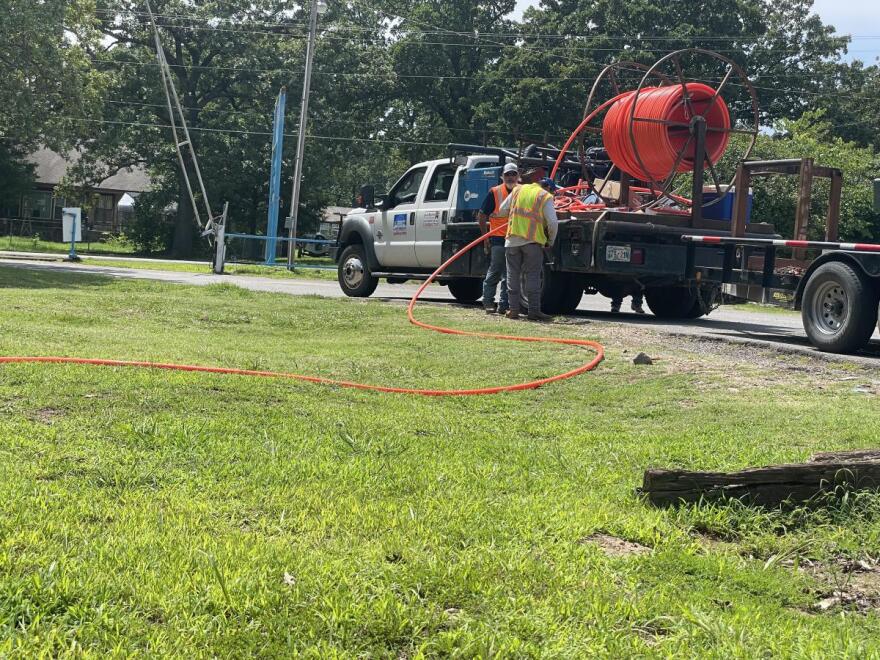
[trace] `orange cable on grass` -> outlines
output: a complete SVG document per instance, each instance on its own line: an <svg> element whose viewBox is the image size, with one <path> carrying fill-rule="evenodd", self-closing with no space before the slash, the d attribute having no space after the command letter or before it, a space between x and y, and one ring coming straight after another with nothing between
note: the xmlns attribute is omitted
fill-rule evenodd
<svg viewBox="0 0 880 660"><path fill-rule="evenodd" d="M521 336L459 330L425 323L416 319L413 314L415 304L428 285L451 264L475 246L505 229L506 225L476 239L460 250L438 268L419 288L410 301L407 310L408 321L419 327L446 334L510 341L563 344L588 348L595 351L593 359L574 369L552 376L517 384L468 389L446 389L408 388L367 384L292 373L155 362L49 356L0 356L0 363L45 363L90 365L120 367L135 367L258 377L283 378L371 391L429 396L468 396L534 389L546 384L574 377L594 369L604 359L604 348L601 344L588 340L546 337Z"/></svg>

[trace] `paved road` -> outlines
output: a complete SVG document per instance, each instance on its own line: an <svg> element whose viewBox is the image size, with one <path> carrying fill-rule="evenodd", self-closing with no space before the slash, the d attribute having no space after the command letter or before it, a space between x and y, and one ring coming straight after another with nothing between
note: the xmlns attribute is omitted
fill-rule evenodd
<svg viewBox="0 0 880 660"><path fill-rule="evenodd" d="M870 345L859 354L851 356L834 356L820 353L810 346L803 331L799 314L774 312L746 311L731 305L715 310L710 316L694 321L681 322L657 319L649 315L641 316L630 313L614 314L608 312L609 300L600 296L585 296L574 315L592 320L642 324L663 332L682 335L700 336L709 339L767 345L780 350L799 352L820 358L851 361L880 368L880 335L876 332ZM106 274L115 277L156 280L181 284L200 285L227 283L251 290L281 293L292 295L316 295L328 297L344 297L335 280L295 279L278 279L250 276L216 275L209 273L187 273L73 264L55 261L43 261L0 258L0 265L58 272ZM373 297L391 301L406 301L416 292L417 284L390 285L382 283L377 289ZM423 300L430 302L449 302L454 300L445 287L432 285Z"/></svg>

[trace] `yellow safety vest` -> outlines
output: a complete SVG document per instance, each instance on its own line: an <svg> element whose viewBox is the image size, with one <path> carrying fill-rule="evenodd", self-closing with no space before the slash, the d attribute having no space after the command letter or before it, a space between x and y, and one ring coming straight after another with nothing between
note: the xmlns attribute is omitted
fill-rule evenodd
<svg viewBox="0 0 880 660"><path fill-rule="evenodd" d="M512 195L509 214L509 221L506 237L516 236L543 245L547 243L549 231L543 212L543 206L552 196L537 183L521 185Z"/></svg>

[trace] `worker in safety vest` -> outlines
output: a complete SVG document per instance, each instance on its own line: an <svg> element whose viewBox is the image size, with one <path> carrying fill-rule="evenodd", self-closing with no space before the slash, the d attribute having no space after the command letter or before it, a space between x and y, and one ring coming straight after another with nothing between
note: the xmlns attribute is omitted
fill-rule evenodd
<svg viewBox="0 0 880 660"><path fill-rule="evenodd" d="M489 259L489 264L483 285L483 305L486 313L506 313L509 308L506 275L505 238L503 233L488 238L484 244L484 248ZM490 189L484 200L478 216L479 225L483 234L498 229L507 223L507 216L499 212L503 202L518 184L519 174L517 166L513 163L507 163L502 170L502 183ZM501 288L499 295L499 305L495 305L495 293L499 283Z"/></svg>
<svg viewBox="0 0 880 660"><path fill-rule="evenodd" d="M547 322L553 318L541 311L541 296L544 249L550 247L555 241L558 225L552 192L557 188L552 179L544 178L537 182L521 185L509 195L502 205L501 212L508 215L508 225L505 242L509 299L510 308L506 315L510 319L519 318L521 295L521 284L523 280L528 302L528 319ZM534 171L530 178L534 179Z"/></svg>

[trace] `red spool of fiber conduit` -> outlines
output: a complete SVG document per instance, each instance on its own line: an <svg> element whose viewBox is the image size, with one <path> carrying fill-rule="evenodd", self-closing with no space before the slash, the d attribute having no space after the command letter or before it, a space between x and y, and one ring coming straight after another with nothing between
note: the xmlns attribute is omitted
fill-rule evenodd
<svg viewBox="0 0 880 660"><path fill-rule="evenodd" d="M691 136L687 128L648 121L639 121L634 118L640 118L689 124L692 114L685 102L681 85L664 87L643 88L635 99L636 91L625 94L610 106L603 123L603 142L611 160L621 169L637 179L645 181L662 181L671 174L679 154ZM705 117L707 127L705 152L713 165L721 158L728 144L730 123L728 108L720 95L708 106L716 91L708 85L693 82L686 84L694 114ZM691 139L684 157L675 169L679 174L694 170L695 144ZM629 127L630 116L634 117L631 141ZM634 116L632 111L633 102L636 106ZM637 157L633 142L637 147Z"/></svg>

